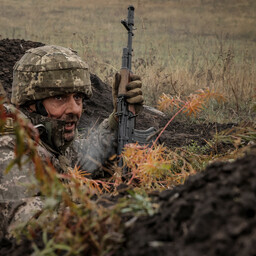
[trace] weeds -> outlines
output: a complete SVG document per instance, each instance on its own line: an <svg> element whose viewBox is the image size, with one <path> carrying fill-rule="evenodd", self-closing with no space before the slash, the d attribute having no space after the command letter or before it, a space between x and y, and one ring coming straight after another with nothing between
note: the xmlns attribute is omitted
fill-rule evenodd
<svg viewBox="0 0 256 256"><path fill-rule="evenodd" d="M239 121L250 117L252 121L256 114L251 111L254 105L252 97L255 93L256 68L255 55L255 26L253 22L255 18L255 2L251 0L226 2L191 0L185 1L156 1L144 0L131 2L135 7L135 24L137 28L134 39L133 71L143 77L145 101L147 105L156 105L159 96L163 93L184 97L201 88L207 87L221 93L227 100L225 104L219 105L212 104L203 114L203 118L208 121L224 122L228 120ZM3 0L0 12L0 25L2 38L23 38L27 40L39 41L48 44L55 44L74 48L89 64L92 73L96 74L107 83L112 84L113 74L120 69L122 49L126 41L120 22L126 12L126 3L122 1L112 0L107 3L101 0L97 1L88 0L85 5L82 0L66 1L52 1L47 6L42 3L31 4L28 0L20 2L18 6L14 0Z"/></svg>
<svg viewBox="0 0 256 256"><path fill-rule="evenodd" d="M191 94L183 100L178 96L172 97L174 96L164 94L159 98L158 105L158 109L162 111L164 111L168 110L172 112L174 108L180 110L182 107L182 112L185 113L190 116L192 115L196 116L205 106L209 101L212 98L216 99L218 102L223 101L224 101L224 97L220 94L213 91L208 88L204 89L201 89L196 92L197 93Z"/></svg>
<svg viewBox="0 0 256 256"><path fill-rule="evenodd" d="M123 240L123 228L131 225L135 217L155 214L159 207L149 198L148 191L169 189L184 182L188 176L202 170L209 161L209 157L205 157L194 143L190 147L171 150L164 146L155 144L151 147L142 147L135 144L128 145L123 154L124 163L131 171L127 179L128 195L108 208L102 206L94 199L105 193L115 195L117 186L123 183L120 170L116 168L116 173L107 181L86 179L86 173L81 172L77 167L64 174L58 173L49 162L44 164L37 154L37 148L38 135L32 127L16 113L13 113L15 132L17 142L15 154L16 158L8 168L16 165L20 166L24 165L23 155L29 156L25 159L34 163L37 181L32 186L39 186L44 204L42 211L23 228L16 231L17 237L24 235L31 241L35 255L110 255L119 247ZM162 106L176 108L177 113L195 114L202 109L205 103L212 97L222 98L220 95L208 90L202 90L183 101L179 98L164 98L161 102ZM218 143L230 140L237 145L242 145L251 141L255 141L255 127L250 129L246 127L224 133L218 139ZM5 127L6 115L1 110L1 127Z"/></svg>
<svg viewBox="0 0 256 256"><path fill-rule="evenodd" d="M250 147L256 143L256 130L255 123L250 123L246 122L215 134L211 140L205 142L205 144L200 146L195 140L192 143L185 147L187 151L196 154L200 155L200 158L203 159L208 163L214 161L220 161L233 160L244 155L244 154ZM194 163L197 161L193 161Z"/></svg>
<svg viewBox="0 0 256 256"><path fill-rule="evenodd" d="M121 213L128 216L132 214L134 216L141 216L146 215L150 216L154 215L157 211L158 210L158 206L157 204L153 204L151 200L145 192L140 190L139 192L135 192L134 190L130 190L129 192L128 190L129 195L128 199L126 198L121 199L119 203L119 207L121 208Z"/></svg>
<svg viewBox="0 0 256 256"><path fill-rule="evenodd" d="M201 146L199 145L197 141L191 141L191 142L186 148L189 152L201 155L204 155L209 153L210 150L211 152L212 147L210 143L208 141L205 145Z"/></svg>
<svg viewBox="0 0 256 256"><path fill-rule="evenodd" d="M54 169L50 162L43 162L37 153L38 135L30 123L23 119L18 112L13 112L12 116L14 123L14 133L16 140L15 158L6 169L10 171L15 164L20 168L28 161L34 162L36 180L34 184L29 184L39 188L43 202L43 209L28 224L17 229L16 236L25 236L32 241L35 255L77 255L81 254L94 255L105 255L114 251L122 241L124 224L121 219L131 214L131 216L152 215L157 211L158 206L152 203L146 192L156 189L163 189L170 188L178 184L182 184L188 175L196 172L192 165L180 153L172 151L161 145L150 148L140 148L135 145L130 145L124 153L124 162L131 170L131 176L127 183L131 189L128 193L128 197L123 199L107 209L96 202L95 197L103 193L116 193L115 187L121 184L122 180L118 175L114 175L108 182L99 180L90 180L78 168L70 169L68 173L61 174ZM1 115L5 116L3 111Z"/></svg>

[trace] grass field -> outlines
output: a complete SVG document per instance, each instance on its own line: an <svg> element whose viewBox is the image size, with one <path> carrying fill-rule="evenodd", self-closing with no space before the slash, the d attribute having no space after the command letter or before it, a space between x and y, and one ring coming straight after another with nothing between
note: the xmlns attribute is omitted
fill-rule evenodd
<svg viewBox="0 0 256 256"><path fill-rule="evenodd" d="M201 117L202 120L219 122L248 120L255 118L256 86L256 1L251 0L133 0L129 3L135 6L135 24L136 28L134 42L133 70L142 76L144 84L144 93L147 104L154 105L162 92L184 96L200 88L208 87L223 94L227 100L218 106L214 101ZM48 44L56 44L74 48L89 64L92 72L97 74L106 82L111 84L113 75L120 68L122 49L126 44L127 33L119 21L127 16L127 1L121 0L111 0L107 1L99 0L46 0L42 1L34 0L1 0L0 19L0 32L1 38L16 38L42 42Z"/></svg>
<svg viewBox="0 0 256 256"><path fill-rule="evenodd" d="M33 137L35 132L22 118L14 118L14 131L17 142L13 164L34 163L36 178L31 182L21 183L43 195L44 208L32 218L28 224L24 222L14 233L14 238L21 243L17 246L5 238L2 243L6 248L0 248L0 253L7 250L18 251L25 256L31 251L36 255L124 255L116 253L120 246L131 244L135 248L144 244L155 252L166 250L179 253L175 244L181 245L182 254L191 253L190 246L195 245L195 253L208 247L200 247L205 243L210 245L209 253L223 253L225 248L230 253L229 243L236 244L235 248L252 251L255 231L255 225L249 228L255 213L252 205L255 185L252 157L249 153L244 160L232 163L237 158L243 155L256 141L255 121L256 109L256 0L131 0L130 4L135 5L135 24L136 28L134 42L133 71L142 76L146 104L155 106L159 97L163 92L175 96L185 97L199 89L208 87L226 97L226 101L219 104L213 100L207 109L195 119L188 120L203 122L195 125L201 128L193 130L192 123L179 123L172 138L176 137L178 143L188 138L197 138L184 146L174 146L169 148L164 144L147 147L128 146L124 154L129 172L125 181L121 169L115 164L108 172L114 174L109 178L98 180L92 180L83 175L77 167L61 174L51 165L46 164L39 154ZM50 44L55 44L74 48L89 65L92 73L96 74L107 83L111 84L115 72L120 69L122 50L126 45L127 33L119 21L127 16L127 0L0 0L0 39L9 38L30 40ZM225 166L219 163L212 166L205 176L199 176L187 183L187 187L179 188L171 194L165 193L158 197L158 191L169 189L184 183L188 176L200 172L213 161L229 161L231 164ZM138 230L140 222L159 236L155 238L150 232L144 236L138 231L139 239L133 244L127 239L125 229L133 226ZM230 128L222 133L218 131L216 124L208 125L208 121L227 122L241 122L239 126L223 125ZM7 127L7 118L0 103L0 131ZM206 138L201 134L206 134L203 130L209 131L211 127L216 127L216 134L210 138ZM205 231L205 226L209 224L209 216L217 228ZM143 238L153 238L150 242L141 242ZM204 195L209 196L204 205ZM197 230L204 232L197 237ZM250 123L240 121L254 121L254 126ZM145 222L147 216L151 217L150 221ZM237 228L238 221L243 224ZM163 205L169 208L163 211ZM206 144L201 143L202 138Z"/></svg>

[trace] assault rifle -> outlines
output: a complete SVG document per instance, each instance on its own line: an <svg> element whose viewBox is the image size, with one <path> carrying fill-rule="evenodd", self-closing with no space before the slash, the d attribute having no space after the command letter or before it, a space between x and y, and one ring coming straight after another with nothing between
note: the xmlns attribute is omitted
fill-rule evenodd
<svg viewBox="0 0 256 256"><path fill-rule="evenodd" d="M147 142L147 138L151 138L155 133L155 128L152 127L146 130L139 130L135 129L135 120L136 118L134 106L127 103L125 98L126 90L126 86L130 81L129 77L132 72L131 70L132 58L132 38L134 35L134 7L129 5L128 10L128 15L127 20L122 20L121 22L128 32L128 42L127 47L123 48L122 62L122 66L120 71L121 79L118 91L117 108L117 114L119 119L118 142L118 156L120 156L122 152L125 145L129 143L135 143L137 142L142 145L149 144L151 143L151 140ZM123 160L124 159L120 158L118 163L120 167L123 167ZM123 174L127 174L128 169L124 166Z"/></svg>

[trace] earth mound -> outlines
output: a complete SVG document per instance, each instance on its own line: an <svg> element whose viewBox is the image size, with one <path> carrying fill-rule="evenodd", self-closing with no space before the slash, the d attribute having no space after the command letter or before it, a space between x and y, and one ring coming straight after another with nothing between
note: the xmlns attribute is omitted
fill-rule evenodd
<svg viewBox="0 0 256 256"><path fill-rule="evenodd" d="M13 71L13 67L16 61L17 61L22 57L26 50L45 45L42 43L38 42L26 41L22 39L4 39L0 40L0 82L3 86L7 94L7 97L10 98L11 92L12 77Z"/></svg>
<svg viewBox="0 0 256 256"><path fill-rule="evenodd" d="M155 201L160 203L160 208L158 213L151 217L144 217L137 220L131 229L127 229L125 237L126 241L118 255L131 256L158 256L162 255L175 256L215 256L219 255L228 256L251 256L256 255L256 171L256 146L246 156L231 163L223 163L217 162L207 168L205 171L190 177L184 185L176 187L172 190L167 190L160 193Z"/></svg>
<svg viewBox="0 0 256 256"><path fill-rule="evenodd" d="M158 213L152 216L142 217L138 218L130 228L126 229L124 236L125 241L120 248L120 250L113 255L134 256L211 256L256 256L256 207L256 146L242 158L232 163L223 163L217 162L208 167L205 171L189 177L186 183L171 190L166 190L160 193L154 193L152 197L154 202L160 205ZM4 239L0 241L0 255L10 255L14 256L23 255L30 255L34 252L31 243L26 239L22 240L19 244L14 240ZM39 241L35 241L37 245L44 247L39 234Z"/></svg>

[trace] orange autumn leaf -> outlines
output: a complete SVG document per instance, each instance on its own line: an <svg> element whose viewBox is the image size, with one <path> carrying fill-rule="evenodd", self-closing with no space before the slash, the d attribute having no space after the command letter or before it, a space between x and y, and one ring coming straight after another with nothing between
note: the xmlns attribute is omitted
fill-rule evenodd
<svg viewBox="0 0 256 256"><path fill-rule="evenodd" d="M181 100L179 96L174 97L166 94L164 94L160 97L157 105L159 110L164 111L168 110L172 111L174 107L178 110L182 108L183 107L184 108L183 113L185 113L190 116L191 115L192 115L196 116L199 112L203 110L203 109L210 99L214 98L215 99L219 102L225 100L223 96L223 95L220 94L208 88L204 88L206 89L200 89L194 93L185 98L185 100Z"/></svg>

